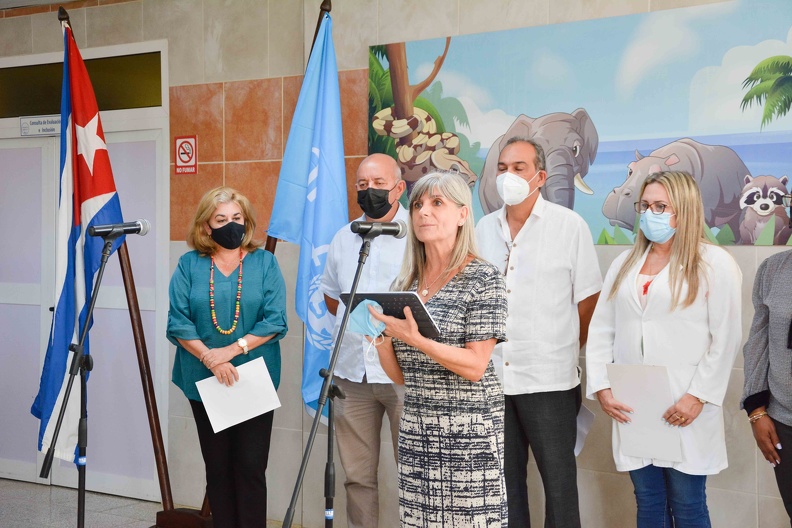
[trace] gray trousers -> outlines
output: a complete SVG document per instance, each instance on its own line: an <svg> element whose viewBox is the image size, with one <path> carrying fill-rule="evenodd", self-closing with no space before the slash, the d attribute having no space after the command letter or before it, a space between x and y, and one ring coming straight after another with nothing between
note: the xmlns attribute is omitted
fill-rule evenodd
<svg viewBox="0 0 792 528"><path fill-rule="evenodd" d="M399 422L402 413L404 393L404 386L400 385L362 382L354 382L341 378L335 378L334 382L346 393L346 399L335 398L335 427L338 451L346 476L345 486L347 499L347 518L349 528L376 528L379 522L378 473L383 417L387 413L392 438L394 458L397 458Z"/></svg>
<svg viewBox="0 0 792 528"><path fill-rule="evenodd" d="M576 421L581 402L581 390L579 386L571 390L505 396L505 471L510 527L530 528L527 482L527 466L530 448L534 454L544 487L546 502L545 528L581 528L580 520L574 449L576 441Z"/></svg>

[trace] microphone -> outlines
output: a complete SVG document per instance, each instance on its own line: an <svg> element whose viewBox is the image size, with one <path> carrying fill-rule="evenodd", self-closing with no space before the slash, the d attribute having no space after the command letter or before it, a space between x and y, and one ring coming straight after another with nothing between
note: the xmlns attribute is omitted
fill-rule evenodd
<svg viewBox="0 0 792 528"><path fill-rule="evenodd" d="M395 222L371 222L355 221L351 223L350 228L352 232L360 235L364 238L373 238L380 235L388 235L393 236L398 239L403 238L407 232L407 227L404 221L398 220Z"/></svg>
<svg viewBox="0 0 792 528"><path fill-rule="evenodd" d="M140 219L135 221L117 224L113 224L90 226L88 229L88 234L95 237L118 236L128 234L138 234L144 237L149 231L151 226L149 221L144 219Z"/></svg>

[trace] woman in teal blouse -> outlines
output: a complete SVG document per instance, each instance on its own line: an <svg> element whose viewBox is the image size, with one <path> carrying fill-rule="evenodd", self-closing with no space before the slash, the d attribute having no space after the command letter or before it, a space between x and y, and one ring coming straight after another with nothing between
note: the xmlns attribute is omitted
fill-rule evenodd
<svg viewBox="0 0 792 528"><path fill-rule="evenodd" d="M278 342L287 332L285 308L285 285L278 265L272 253L259 249L260 243L254 240L255 220L249 200L230 187L220 187L207 192L201 200L186 241L194 250L182 256L171 280L167 337L177 348L171 380L185 393L193 410L206 469L207 490L215 528L241 528L262 526L266 523L267 493L265 471L267 466L273 416L270 412L214 434L195 384L198 381L214 375L219 382L231 386L240 378L235 367L263 356L276 389L280 380L280 351Z"/></svg>

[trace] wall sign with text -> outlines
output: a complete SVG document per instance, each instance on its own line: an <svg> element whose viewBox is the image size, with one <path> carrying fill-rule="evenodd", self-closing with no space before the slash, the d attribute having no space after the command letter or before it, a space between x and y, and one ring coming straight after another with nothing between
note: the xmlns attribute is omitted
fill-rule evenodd
<svg viewBox="0 0 792 528"><path fill-rule="evenodd" d="M197 145L196 136L182 136L174 138L175 146L174 158L175 162L175 170L176 174L197 174Z"/></svg>

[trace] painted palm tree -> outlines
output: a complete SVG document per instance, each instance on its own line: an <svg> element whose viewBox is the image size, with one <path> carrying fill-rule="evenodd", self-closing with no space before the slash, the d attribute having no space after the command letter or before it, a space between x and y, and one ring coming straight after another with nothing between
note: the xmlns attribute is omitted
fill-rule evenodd
<svg viewBox="0 0 792 528"><path fill-rule="evenodd" d="M395 105L392 82L392 73L390 69L385 69L382 61L387 59L386 45L379 45L369 47L369 153L384 153L397 158L396 151L397 142L394 138L377 134L371 125L374 115L385 108L391 107ZM435 121L438 132L452 131L446 129L443 119L434 104L422 96L416 94L412 96L411 106L425 110ZM467 126L467 118L466 113L460 120ZM406 78L406 73L398 73L397 77ZM435 71L430 79L434 79Z"/></svg>
<svg viewBox="0 0 792 528"><path fill-rule="evenodd" d="M458 127L464 127L470 129L470 125L466 110L460 101L456 98L443 96L443 87L441 81L436 81L423 92L421 99L425 99L430 105L437 109L437 113L444 118L443 120L445 131L455 133L460 141L459 156L467 161L474 172L480 174L484 161L478 154L481 147L479 141L471 144L467 136L460 131Z"/></svg>
<svg viewBox="0 0 792 528"><path fill-rule="evenodd" d="M755 102L758 105L764 104L764 108L761 126L762 129L773 120L781 117L787 114L792 106L792 57L780 55L765 59L757 65L743 83L743 88L748 90L741 103L741 109L744 110Z"/></svg>
<svg viewBox="0 0 792 528"><path fill-rule="evenodd" d="M393 138L377 134L371 124L374 115L381 110L394 104L389 72L383 66L381 60L386 59L385 46L373 46L369 48L369 123L368 136L369 154L376 153L384 153L396 158L396 144Z"/></svg>

